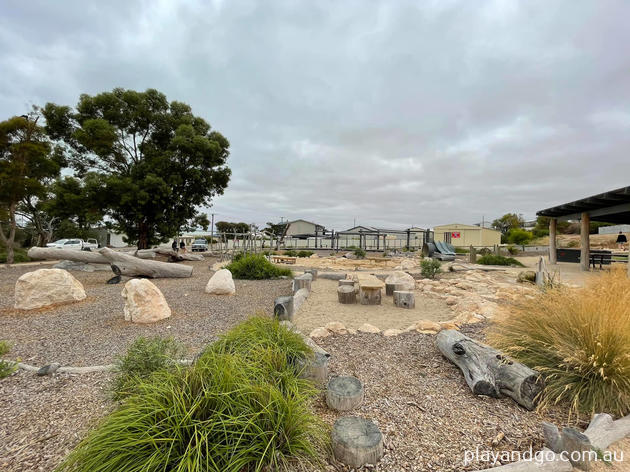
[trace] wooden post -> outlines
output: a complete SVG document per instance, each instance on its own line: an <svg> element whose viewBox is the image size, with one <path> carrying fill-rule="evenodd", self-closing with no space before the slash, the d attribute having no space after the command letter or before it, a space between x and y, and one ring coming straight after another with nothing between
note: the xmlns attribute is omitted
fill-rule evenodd
<svg viewBox="0 0 630 472"><path fill-rule="evenodd" d="M581 250L580 263L582 271L590 271L590 242L589 238L590 228L590 218L589 213L585 212L581 214L581 227L580 232L581 246Z"/></svg>
<svg viewBox="0 0 630 472"><path fill-rule="evenodd" d="M476 263L477 255L475 247L474 248L471 244L469 250L469 263L474 264Z"/></svg>
<svg viewBox="0 0 630 472"><path fill-rule="evenodd" d="M557 230L557 218L551 218L549 222L549 260L550 264L556 264L557 262L556 234Z"/></svg>

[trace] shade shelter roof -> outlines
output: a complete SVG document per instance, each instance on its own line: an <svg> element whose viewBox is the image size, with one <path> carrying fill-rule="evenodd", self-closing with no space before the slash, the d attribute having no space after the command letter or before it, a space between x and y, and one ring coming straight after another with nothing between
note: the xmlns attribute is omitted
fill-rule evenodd
<svg viewBox="0 0 630 472"><path fill-rule="evenodd" d="M595 221L615 223L630 223L630 186L606 192L538 211L536 215L554 218L561 220L575 220L580 219L582 213L588 213L591 221Z"/></svg>

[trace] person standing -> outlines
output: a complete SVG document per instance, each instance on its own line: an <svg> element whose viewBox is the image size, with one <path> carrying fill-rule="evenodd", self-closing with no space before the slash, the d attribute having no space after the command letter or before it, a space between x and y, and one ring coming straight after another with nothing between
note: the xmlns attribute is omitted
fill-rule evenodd
<svg viewBox="0 0 630 472"><path fill-rule="evenodd" d="M186 253L186 245L184 241L182 241L184 240L180 241L180 250L182 253Z"/></svg>
<svg viewBox="0 0 630 472"><path fill-rule="evenodd" d="M172 245L171 244L172 249L174 252L178 252L178 249L177 242L174 238Z"/></svg>
<svg viewBox="0 0 630 472"><path fill-rule="evenodd" d="M617 244L619 249L624 249L627 242L627 237L621 232L623 231L619 231L616 241Z"/></svg>

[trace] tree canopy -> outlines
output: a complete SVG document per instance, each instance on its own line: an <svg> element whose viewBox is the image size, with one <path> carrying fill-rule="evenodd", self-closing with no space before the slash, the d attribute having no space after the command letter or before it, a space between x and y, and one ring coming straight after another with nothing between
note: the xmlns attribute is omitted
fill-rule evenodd
<svg viewBox="0 0 630 472"><path fill-rule="evenodd" d="M222 194L228 183L231 173L226 164L229 153L229 141L201 118L194 115L189 105L177 101L169 102L164 94L152 89L140 92L119 88L93 96L82 94L75 109L49 103L42 109L46 122L46 130L51 138L63 144L64 156L79 178L88 179L92 204L97 203L113 221L115 228L128 236L128 241L142 248L168 240L182 228L205 222L198 208L203 205L210 205L213 197ZM67 196L73 192L63 192Z"/></svg>
<svg viewBox="0 0 630 472"><path fill-rule="evenodd" d="M33 203L46 192L46 183L51 179L59 175L63 162L62 156L54 151L42 127L38 125L39 116L32 114L12 118L0 123L0 191L0 240L7 248L7 263L13 263L13 248L17 226L16 216L20 204ZM3 224L6 220L8 227L5 231Z"/></svg>
<svg viewBox="0 0 630 472"><path fill-rule="evenodd" d="M507 235L510 230L523 227L524 223L523 217L514 213L507 213L500 218L496 219L492 223L492 227L500 231L503 235Z"/></svg>

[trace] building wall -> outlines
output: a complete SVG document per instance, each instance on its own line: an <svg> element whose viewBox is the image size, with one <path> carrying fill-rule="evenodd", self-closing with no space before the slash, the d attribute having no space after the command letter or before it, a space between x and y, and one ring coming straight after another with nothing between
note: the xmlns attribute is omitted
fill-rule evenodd
<svg viewBox="0 0 630 472"><path fill-rule="evenodd" d="M620 231L624 233L630 233L630 225L626 224L622 224L624 225L616 225L612 226L600 227L598 229L598 234L618 234Z"/></svg>
<svg viewBox="0 0 630 472"><path fill-rule="evenodd" d="M299 234L315 234L315 225L304 221L291 222L288 228L286 234L289 236Z"/></svg>
<svg viewBox="0 0 630 472"><path fill-rule="evenodd" d="M444 233L451 233L451 244L456 247L483 246L492 246L501 243L501 233L498 231L470 225L455 224L436 226L434 229L434 240L445 241ZM460 237L455 237L458 232Z"/></svg>

